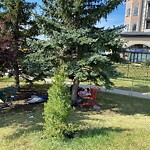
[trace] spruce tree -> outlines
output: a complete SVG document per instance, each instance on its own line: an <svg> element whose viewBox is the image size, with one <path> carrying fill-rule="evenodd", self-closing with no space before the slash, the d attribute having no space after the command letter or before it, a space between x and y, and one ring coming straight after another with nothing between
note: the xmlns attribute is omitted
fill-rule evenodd
<svg viewBox="0 0 150 150"><path fill-rule="evenodd" d="M44 114L45 124L44 124L46 135L50 137L59 138L63 138L72 131L71 130L73 126L70 121L69 119L72 111L70 104L71 102L68 88L66 84L64 83L66 78L66 76L63 69L59 67L56 70L52 84L49 90L48 91L48 100L46 104L45 102L44 109Z"/></svg>
<svg viewBox="0 0 150 150"><path fill-rule="evenodd" d="M109 78L117 76L117 73L108 58L101 56L99 52L101 51L118 48L120 47L122 43L119 38L119 33L122 27L116 27L107 29L103 28L95 27L96 23L103 18L107 18L107 15L111 13L118 5L122 3L122 0L43 0L43 12L42 16L39 20L40 25L42 25L42 33L47 36L47 47L50 47L50 52L58 58L54 61L61 59L66 63L67 67L66 71L74 77L73 81L72 100L76 100L77 96L77 90L79 85L81 81L91 81L98 85L98 81L103 81L106 87L111 87L112 83Z"/></svg>
<svg viewBox="0 0 150 150"><path fill-rule="evenodd" d="M23 71L22 71L25 77L26 75L32 78L26 78L26 81L30 83L33 83L34 81L45 80L45 78L54 76L53 75L55 66L58 66L58 62L54 60L56 60L57 59L55 55L52 55L50 50L48 51L45 49L43 49L43 45L47 44L46 43L46 41L39 39L41 40L35 40L37 39L33 40L29 40L28 43L28 44L30 48L30 53L26 54L24 57L24 58L21 63L21 67Z"/></svg>

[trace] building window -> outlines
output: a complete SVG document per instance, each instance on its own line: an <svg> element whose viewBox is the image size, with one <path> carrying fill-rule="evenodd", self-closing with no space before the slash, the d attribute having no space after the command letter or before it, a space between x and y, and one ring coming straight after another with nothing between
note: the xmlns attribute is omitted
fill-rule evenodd
<svg viewBox="0 0 150 150"><path fill-rule="evenodd" d="M150 21L147 21L146 24L146 29L150 29Z"/></svg>
<svg viewBox="0 0 150 150"><path fill-rule="evenodd" d="M148 11L147 14L147 18L150 18L150 11Z"/></svg>
<svg viewBox="0 0 150 150"><path fill-rule="evenodd" d="M126 24L125 29L126 32L130 31L129 30L129 24Z"/></svg>
<svg viewBox="0 0 150 150"><path fill-rule="evenodd" d="M150 0L148 6L148 12L150 9Z"/></svg>
<svg viewBox="0 0 150 150"><path fill-rule="evenodd" d="M130 9L131 8L127 9L126 15L127 17L130 16Z"/></svg>
<svg viewBox="0 0 150 150"><path fill-rule="evenodd" d="M136 31L136 24L133 24L132 27L132 31Z"/></svg>
<svg viewBox="0 0 150 150"><path fill-rule="evenodd" d="M148 6L147 16L149 19L150 15L150 3Z"/></svg>
<svg viewBox="0 0 150 150"><path fill-rule="evenodd" d="M133 14L134 16L138 16L138 7L135 7L134 10Z"/></svg>

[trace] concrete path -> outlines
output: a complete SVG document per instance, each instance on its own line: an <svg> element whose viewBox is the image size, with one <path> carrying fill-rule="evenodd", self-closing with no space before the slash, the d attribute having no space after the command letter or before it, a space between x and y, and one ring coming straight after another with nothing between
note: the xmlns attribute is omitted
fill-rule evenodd
<svg viewBox="0 0 150 150"><path fill-rule="evenodd" d="M101 89L101 91L113 93L124 95L130 96L133 97L131 96L136 97L147 99L149 99L150 101L150 91L146 93L135 92L133 91L129 91L117 89L111 89L109 90L104 87L100 87L102 86L98 87ZM99 86L96 86L84 84L80 84L81 87L86 88L97 87ZM66 83L69 87L72 83L70 82L66 82ZM51 80L47 80L46 82L51 82Z"/></svg>
<svg viewBox="0 0 150 150"><path fill-rule="evenodd" d="M146 93L135 92L131 91L122 90L116 89L107 90L103 87L101 87L99 88L103 91L114 93L125 95L136 97L148 99L150 100L150 92Z"/></svg>
<svg viewBox="0 0 150 150"><path fill-rule="evenodd" d="M101 91L113 93L124 95L130 96L133 97L131 96L136 97L147 99L149 99L150 101L150 91L147 93L143 93L131 91L116 89L111 89L109 90L104 87L99 86L101 87L90 85L80 84L80 86L84 88L97 87L101 89ZM68 82L65 84L70 85L70 83Z"/></svg>

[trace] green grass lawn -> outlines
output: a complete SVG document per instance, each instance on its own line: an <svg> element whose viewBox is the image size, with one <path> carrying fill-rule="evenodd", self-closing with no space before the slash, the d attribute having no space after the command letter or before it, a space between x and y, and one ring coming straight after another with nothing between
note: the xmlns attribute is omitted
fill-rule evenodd
<svg viewBox="0 0 150 150"><path fill-rule="evenodd" d="M113 83L115 84L114 88L125 90L129 90L129 91L131 90L135 92L147 93L150 92L150 81L135 80L120 78L116 79L112 79Z"/></svg>
<svg viewBox="0 0 150 150"><path fill-rule="evenodd" d="M0 88L2 88L8 86L14 85L14 78L13 77L9 78L5 76L6 77L0 78Z"/></svg>
<svg viewBox="0 0 150 150"><path fill-rule="evenodd" d="M44 137L43 130L43 120L42 116L43 110L43 104L31 105L26 104L19 107L19 106L15 109L7 110L0 112L0 142L1 144L0 149L3 150L80 150L143 150L149 150L150 146L150 141L149 143L150 135L150 100L146 99L142 99L130 97L108 93L101 92L98 96L98 100L103 110L97 111L81 109L77 110L72 118L75 124L80 124L82 130L81 130L75 134L74 138L70 139L62 140L48 139Z"/></svg>
<svg viewBox="0 0 150 150"><path fill-rule="evenodd" d="M14 77L10 77L10 78L6 76L2 77L4 78L0 78L0 88L3 88L9 86L14 86L15 84L15 82ZM21 86L25 85L25 79L24 81L21 77L20 80L20 82Z"/></svg>
<svg viewBox="0 0 150 150"><path fill-rule="evenodd" d="M23 88L28 89L37 90L41 91L41 92L46 90L47 92L47 90L50 86L50 84L45 84L45 82L43 81L37 81L32 84L34 85L31 85L27 83L26 83L24 79L20 78L20 84L22 89L25 89ZM14 77L7 78L9 77L6 76L0 79L0 88L4 88L8 86L12 86L16 84L15 83Z"/></svg>

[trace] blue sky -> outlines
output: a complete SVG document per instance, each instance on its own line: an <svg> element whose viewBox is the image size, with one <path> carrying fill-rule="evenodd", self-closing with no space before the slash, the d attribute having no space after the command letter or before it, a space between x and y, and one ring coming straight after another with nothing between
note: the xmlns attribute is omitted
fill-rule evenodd
<svg viewBox="0 0 150 150"><path fill-rule="evenodd" d="M107 20L106 22L103 18L97 25L97 26L101 27L105 27L106 28L116 26L123 25L124 23L125 8L125 3L124 3L120 5L119 5L117 9L115 9L112 13L108 15Z"/></svg>
<svg viewBox="0 0 150 150"><path fill-rule="evenodd" d="M112 12L112 13L108 15L107 20L107 22L105 19L101 19L101 21L97 23L96 27L97 26L100 27L104 27L106 28L115 26L122 25L124 24L124 20L125 8L125 3L124 3L120 5L119 6L119 7ZM37 0L27 0L25 1L32 2L37 2ZM38 0L38 3L41 4L42 2L42 0Z"/></svg>

